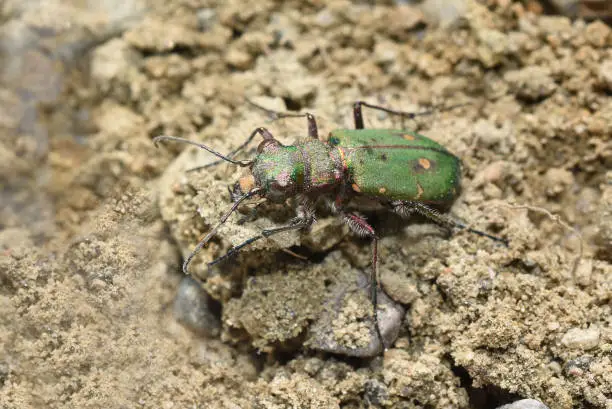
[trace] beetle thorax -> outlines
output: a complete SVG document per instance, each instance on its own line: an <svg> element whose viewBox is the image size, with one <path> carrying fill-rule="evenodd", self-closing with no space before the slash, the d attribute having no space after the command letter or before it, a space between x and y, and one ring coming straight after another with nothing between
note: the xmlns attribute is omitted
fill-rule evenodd
<svg viewBox="0 0 612 409"><path fill-rule="evenodd" d="M284 146L277 143L269 143L265 145L255 160L251 170L255 185L263 189L263 196L274 202L281 202L299 193L317 193L337 184L340 174L335 163L330 154L330 147L323 142L311 140L306 142L290 146Z"/></svg>

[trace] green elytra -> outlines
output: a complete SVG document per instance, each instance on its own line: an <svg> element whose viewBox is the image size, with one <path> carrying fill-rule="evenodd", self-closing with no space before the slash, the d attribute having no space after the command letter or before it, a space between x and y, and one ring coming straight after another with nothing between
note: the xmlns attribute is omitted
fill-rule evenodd
<svg viewBox="0 0 612 409"><path fill-rule="evenodd" d="M441 145L424 136L409 130L366 129L360 130L349 130L344 129L332 131L329 143L344 151L353 189L363 194L392 200L417 201L432 204L444 204L455 199L460 189L460 160Z"/></svg>
<svg viewBox="0 0 612 409"><path fill-rule="evenodd" d="M354 104L353 111L356 129L338 129L331 132L327 141L320 141L315 117L308 113L301 114L281 113L269 110L246 100L251 104L279 118L288 117L306 117L308 124L309 140L286 146L282 144L265 128L256 128L242 145L227 155L223 155L202 144L185 139L168 136L158 136L153 141L170 140L196 145L221 159L193 170L204 169L224 161L249 168L250 174L236 183L230 191L233 204L217 224L198 244L184 262L183 271L189 275L188 267L192 259L216 233L218 229L245 200L258 196L272 202L281 203L292 197L297 197L296 217L287 224L268 229L229 250L226 254L210 262L209 266L219 263L255 241L286 231L309 228L315 221L315 203L322 199L356 234L372 239L372 267L370 281L370 292L378 352L388 347L378 321L377 292L379 288L377 272L378 237L373 227L369 225L364 217L348 210L347 205L355 196L365 196L376 200L398 214L406 216L416 212L449 229L458 228L507 244L505 240L471 228L432 209L429 205L448 207L460 192L460 160L438 143L411 130L364 129L362 106L409 118L429 113L412 113L393 110L359 101ZM257 134L264 137L258 148L256 157L250 160L234 160L234 156L250 143Z"/></svg>

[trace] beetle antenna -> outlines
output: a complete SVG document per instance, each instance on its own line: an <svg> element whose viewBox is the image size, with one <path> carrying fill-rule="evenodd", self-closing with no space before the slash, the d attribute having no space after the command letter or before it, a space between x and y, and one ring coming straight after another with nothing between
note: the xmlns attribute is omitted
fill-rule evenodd
<svg viewBox="0 0 612 409"><path fill-rule="evenodd" d="M221 226L225 223L232 213L236 211L242 202L260 193L264 189L258 188L254 188L245 194L241 196L235 201L231 207L221 218L217 224L197 245L191 253L186 259L183 264L182 270L185 274L189 275L188 267L192 260L199 252L210 240L216 233Z"/></svg>
<svg viewBox="0 0 612 409"><path fill-rule="evenodd" d="M223 160L241 167L246 167L252 164L252 160L235 160L216 151L203 144L198 143L187 139L171 136L157 136L152 140L157 148L159 141L168 140L188 144L196 146L214 155Z"/></svg>

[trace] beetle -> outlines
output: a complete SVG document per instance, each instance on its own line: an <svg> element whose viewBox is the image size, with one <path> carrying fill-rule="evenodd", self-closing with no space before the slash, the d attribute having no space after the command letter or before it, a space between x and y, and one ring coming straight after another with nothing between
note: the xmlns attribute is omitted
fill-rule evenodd
<svg viewBox="0 0 612 409"><path fill-rule="evenodd" d="M337 129L332 131L326 141L320 139L316 119L311 113L285 113L273 111L247 101L277 118L290 117L305 117L308 125L308 139L291 145L283 145L264 127L256 128L239 147L226 156L200 143L172 136L158 136L153 140L156 145L161 141L174 141L194 145L216 156L219 160L194 169L201 169L225 162L248 168L250 172L229 188L233 204L183 262L183 272L189 275L188 268L193 258L209 241L244 201L256 197L275 203L283 203L290 198L297 198L296 215L288 224L270 228L234 247L225 254L210 262L208 266L219 263L255 241L286 231L308 229L315 221L315 203L322 199L357 235L371 239L372 255L370 282L370 296L373 308L375 330L383 349L387 348L378 323L377 291L379 287L377 268L379 235L363 216L347 209L347 205L356 197L362 196L372 199L404 217L417 213L448 229L462 229L508 245L507 240L472 228L437 211L435 207L447 207L460 195L461 164L459 159L440 144L412 130L366 129L363 120L363 107L411 119L431 112L414 113L395 110L361 101L354 102L353 109L355 129ZM255 158L248 160L235 160L235 156L258 135L262 137ZM452 105L444 110L456 108Z"/></svg>

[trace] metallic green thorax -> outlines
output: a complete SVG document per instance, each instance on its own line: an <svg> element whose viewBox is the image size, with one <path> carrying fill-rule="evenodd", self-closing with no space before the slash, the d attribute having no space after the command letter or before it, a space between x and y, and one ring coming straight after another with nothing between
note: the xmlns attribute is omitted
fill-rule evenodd
<svg viewBox="0 0 612 409"><path fill-rule="evenodd" d="M341 129L330 133L329 143L340 151L343 164L350 176L352 190L367 195L396 200L418 201L426 203L445 204L452 201L458 196L460 189L460 160L449 152L441 145L424 136L408 130L364 129L353 130Z"/></svg>
<svg viewBox="0 0 612 409"><path fill-rule="evenodd" d="M313 140L291 146L285 146L278 144L269 144L264 147L255 160L252 171L256 184L264 189L266 197L273 201L281 202L286 198L294 195L299 192L313 192L335 187L341 182L341 169L338 169L331 146L321 141Z"/></svg>

